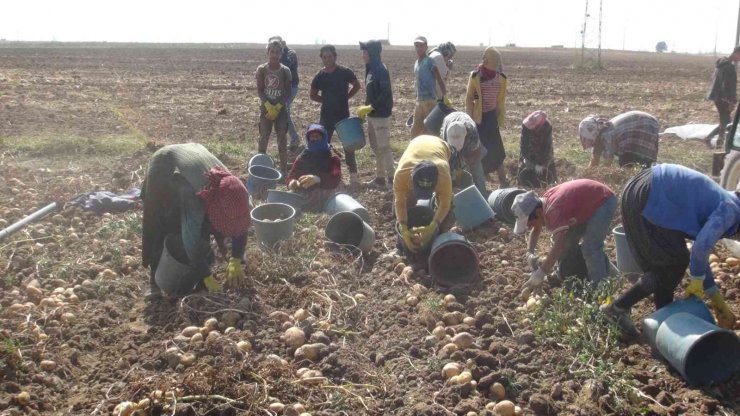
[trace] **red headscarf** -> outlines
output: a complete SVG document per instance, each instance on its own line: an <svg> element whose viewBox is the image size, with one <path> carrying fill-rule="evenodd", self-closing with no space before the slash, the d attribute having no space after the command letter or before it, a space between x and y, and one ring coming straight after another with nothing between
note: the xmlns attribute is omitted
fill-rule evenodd
<svg viewBox="0 0 740 416"><path fill-rule="evenodd" d="M196 194L204 201L207 217L214 230L223 235L229 237L245 235L250 224L250 210L248 193L243 183L235 176L220 167L216 167L203 174L208 178L209 182L204 189Z"/></svg>

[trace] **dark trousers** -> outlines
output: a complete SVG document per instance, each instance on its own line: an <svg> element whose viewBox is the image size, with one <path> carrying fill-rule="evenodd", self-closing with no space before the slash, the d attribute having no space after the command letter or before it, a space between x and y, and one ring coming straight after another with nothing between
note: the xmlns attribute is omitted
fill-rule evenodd
<svg viewBox="0 0 740 416"><path fill-rule="evenodd" d="M731 113L732 109L730 104L728 102L721 100L716 100L714 102L718 112L720 125L719 128L719 135L716 147L720 148L725 137L727 125L731 123Z"/></svg>

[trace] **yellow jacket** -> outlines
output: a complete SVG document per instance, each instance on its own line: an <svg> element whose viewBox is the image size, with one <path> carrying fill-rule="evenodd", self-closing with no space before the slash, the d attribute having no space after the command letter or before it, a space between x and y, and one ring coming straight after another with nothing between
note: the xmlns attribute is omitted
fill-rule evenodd
<svg viewBox="0 0 740 416"><path fill-rule="evenodd" d="M478 70L471 72L467 88L465 107L466 112L476 123L480 124L482 120L482 107L480 79ZM504 126L505 118L505 109L506 87L507 81L506 76L502 73L498 73L500 81L500 87L497 98L497 120L500 128Z"/></svg>
<svg viewBox="0 0 740 416"><path fill-rule="evenodd" d="M440 224L448 214L452 204L452 181L450 173L449 160L451 156L451 151L448 144L436 136L426 135L421 135L410 141L408 146L401 157L394 175L393 187L395 202L395 212L397 221L402 224L407 224L407 202L413 195L413 185L411 175L413 168L422 161L427 160L432 162L437 166L438 172L437 184L435 190L437 197L438 206L433 219Z"/></svg>

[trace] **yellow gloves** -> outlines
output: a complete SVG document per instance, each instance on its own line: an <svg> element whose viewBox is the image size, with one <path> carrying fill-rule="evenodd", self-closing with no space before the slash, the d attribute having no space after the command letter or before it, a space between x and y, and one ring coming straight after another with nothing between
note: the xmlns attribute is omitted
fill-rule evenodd
<svg viewBox="0 0 740 416"><path fill-rule="evenodd" d="M370 105L365 105L357 108L356 112L357 116L363 119L371 112L375 109Z"/></svg>
<svg viewBox="0 0 740 416"><path fill-rule="evenodd" d="M300 184L300 186L306 189L311 187L320 183L320 177L316 175L302 175L298 180Z"/></svg>
<svg viewBox="0 0 740 416"><path fill-rule="evenodd" d="M434 236L438 228L438 224L436 221L432 221L430 224L424 227L420 227L414 228L414 232L419 234L420 238L419 247L422 248L428 247L431 243Z"/></svg>
<svg viewBox="0 0 740 416"><path fill-rule="evenodd" d="M452 107L452 103L450 99L446 96L444 96L443 99L444 104L449 107Z"/></svg>
<svg viewBox="0 0 740 416"><path fill-rule="evenodd" d="M203 279L203 282L207 290L211 293L218 292L222 291L222 288L220 284L214 279L212 275L210 275Z"/></svg>
<svg viewBox="0 0 740 416"><path fill-rule="evenodd" d="M267 101L266 101L262 104L265 108L266 112L265 117L269 120L276 120L279 115L283 107L283 105L279 103L275 104L274 105Z"/></svg>
<svg viewBox="0 0 740 416"><path fill-rule="evenodd" d="M226 270L226 286L230 288L237 288L241 286L245 277L242 263L240 259L233 257L231 257L228 262Z"/></svg>
<svg viewBox="0 0 740 416"><path fill-rule="evenodd" d="M415 240L413 233L408 228L407 224L400 224L400 234L403 241L407 249L413 252L419 251L419 247Z"/></svg>
<svg viewBox="0 0 740 416"><path fill-rule="evenodd" d="M718 323L720 327L732 330L734 327L736 320L736 318L722 297L721 293L717 292L710 297L710 301L711 305L715 311Z"/></svg>
<svg viewBox="0 0 740 416"><path fill-rule="evenodd" d="M689 284L686 288L685 292L687 297L691 296L695 296L700 299L702 299L704 294L703 283L704 278L702 277L697 278L691 275L691 279Z"/></svg>

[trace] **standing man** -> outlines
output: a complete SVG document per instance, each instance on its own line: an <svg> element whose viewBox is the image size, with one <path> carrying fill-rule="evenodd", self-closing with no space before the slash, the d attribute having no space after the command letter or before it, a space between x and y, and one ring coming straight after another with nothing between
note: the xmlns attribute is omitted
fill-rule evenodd
<svg viewBox="0 0 740 416"><path fill-rule="evenodd" d="M362 118L367 117L368 125L368 139L376 157L376 178L367 184L385 187L387 182L392 184L395 170L393 156L390 144L390 118L393 106L393 100L390 76L387 68L383 63L381 59L382 44L376 40L371 40L367 42L359 42L366 71L365 80L366 96L365 105L357 108L356 114Z"/></svg>
<svg viewBox="0 0 740 416"><path fill-rule="evenodd" d="M453 65L453 57L456 52L456 46L451 42L445 42L440 44L429 52L429 56L435 63L435 65L439 72L445 86L447 82L449 73L450 73ZM437 99L443 99L446 105L451 106L451 102L447 96L442 92L441 85L436 84Z"/></svg>
<svg viewBox="0 0 740 416"><path fill-rule="evenodd" d="M291 81L291 92L286 102L286 107L288 123L288 133L290 137L290 143L289 148L291 152L295 152L297 149L300 142L300 138L297 132L292 118L291 109L292 103L298 92L299 77L298 72L298 60L296 52L288 47L287 48L286 42L279 36L274 36L269 41L276 40L281 43L282 49L280 60L280 63L286 66L290 69L292 78Z"/></svg>
<svg viewBox="0 0 740 416"><path fill-rule="evenodd" d="M731 111L736 102L736 74L735 63L740 60L740 46L737 46L729 57L719 59L716 63L711 89L707 96L707 99L714 102L718 112L720 121L719 136L716 145L719 149L725 138L725 131L727 126L731 121ZM711 145L709 136L704 142L709 146Z"/></svg>
<svg viewBox="0 0 740 416"><path fill-rule="evenodd" d="M414 41L417 58L414 67L416 90L416 101L413 124L411 130L411 137L414 138L424 133L424 120L434 107L438 99L442 99L446 94L446 87L443 79L433 60L427 54L427 39L423 36L418 36ZM441 96L437 96L437 85L440 88Z"/></svg>
<svg viewBox="0 0 740 416"><path fill-rule="evenodd" d="M349 105L348 100L354 96L360 89L360 84L353 71L343 66L336 64L337 53L334 45L325 45L320 50L320 56L324 66L314 77L311 84L310 96L311 100L321 103L320 118L320 123L326 128L329 141L331 140L337 122L349 117ZM345 150L345 156L350 175L350 186L358 186L359 182L356 159L354 151Z"/></svg>
<svg viewBox="0 0 740 416"><path fill-rule="evenodd" d="M288 119L286 105L291 92L291 70L280 62L283 46L277 39L273 39L267 46L268 62L259 66L256 72L257 91L261 102L260 108L259 137L258 149L259 153L266 153L273 126L276 130L281 172L286 174L287 168L287 139Z"/></svg>

